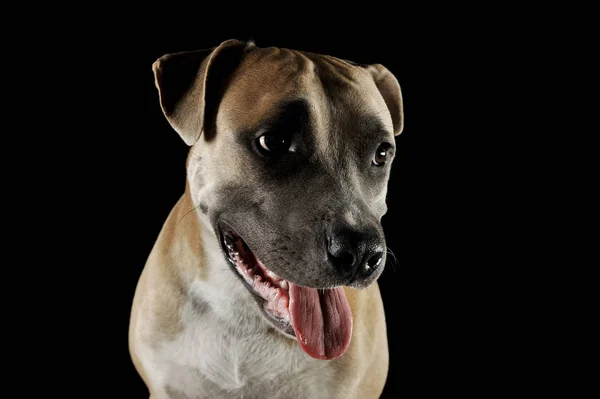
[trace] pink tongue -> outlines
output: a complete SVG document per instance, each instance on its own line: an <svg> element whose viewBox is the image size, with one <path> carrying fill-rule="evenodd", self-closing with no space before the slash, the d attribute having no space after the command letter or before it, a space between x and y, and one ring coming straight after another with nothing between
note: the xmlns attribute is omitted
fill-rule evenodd
<svg viewBox="0 0 600 399"><path fill-rule="evenodd" d="M310 356L314 358L331 360L339 357L344 354L348 347L351 339L353 322L351 310L342 287L334 289L320 290L302 287L289 283L290 302L289 306L292 325L301 348Z"/></svg>

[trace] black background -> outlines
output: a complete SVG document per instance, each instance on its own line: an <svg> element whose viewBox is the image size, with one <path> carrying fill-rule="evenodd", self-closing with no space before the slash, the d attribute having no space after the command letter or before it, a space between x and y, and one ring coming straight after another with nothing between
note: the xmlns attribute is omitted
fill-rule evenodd
<svg viewBox="0 0 600 399"><path fill-rule="evenodd" d="M85 163L85 173L91 173L93 182L77 200L85 209L89 196L94 198L95 225L83 217L77 230L85 233L84 257L94 251L94 281L100 284L100 296L82 285L86 300L98 302L92 319L78 336L84 349L84 359L78 363L93 380L87 389L128 392L122 397L143 398L148 395L130 360L127 345L129 314L136 283L164 220L184 190L186 146L161 114L150 65L165 53L214 47L225 39L253 39L259 47L278 46L327 54L361 63L382 63L395 74L402 88L405 110L405 131L396 138L397 152L389 183L388 212L383 221L388 243L398 262L389 262L379 282L386 312L391 363L383 398L422 397L452 393L477 397L504 391L524 375L517 366L503 367L511 355L517 331L504 322L511 294L497 295L500 284L512 270L503 266L503 250L490 226L503 217L502 194L496 185L496 171L489 161L495 147L501 145L495 121L499 121L497 102L489 95L507 82L497 78L506 60L499 55L501 46L494 37L477 35L479 27L461 25L439 15L434 19L425 13L412 22L410 15L394 21L346 24L328 30L328 19L313 20L276 27L263 24L246 28L222 19L218 28L202 24L139 23L137 17L110 20L93 35L87 36L86 46L71 45L69 71L77 93L67 108L78 109L78 128L87 130L86 140L71 157ZM80 172L75 160L69 169L74 175Z"/></svg>
<svg viewBox="0 0 600 399"><path fill-rule="evenodd" d="M585 207L596 179L586 179L597 147L584 142L596 130L584 117L594 115L589 95L592 80L588 76L592 14L582 7L489 3L322 3L235 4L228 2L181 4L161 2L134 7L129 4L29 4L7 6L4 14L2 78L3 192L5 241L3 259L5 357L9 372L5 383L28 392L37 389L64 397L148 397L130 361L127 345L129 315L136 282L164 220L183 191L187 147L161 115L150 65L164 53L214 47L227 38L254 39L259 46L279 46L324 53L363 63L383 63L397 76L404 93L406 128L397 141L398 152L389 183L388 212L383 221L388 243L399 261L389 265L379 281L386 310L391 361L384 398L538 396L542 391L569 397L592 379L593 345L587 339L597 309L585 310L596 290L586 271L595 269L584 249L594 249L593 213ZM12 372L24 376L25 381L11 377Z"/></svg>

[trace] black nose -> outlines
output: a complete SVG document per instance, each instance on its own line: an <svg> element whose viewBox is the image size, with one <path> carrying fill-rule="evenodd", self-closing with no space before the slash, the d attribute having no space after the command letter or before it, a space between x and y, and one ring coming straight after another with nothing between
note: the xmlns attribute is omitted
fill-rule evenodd
<svg viewBox="0 0 600 399"><path fill-rule="evenodd" d="M373 228L360 231L346 227L341 227L333 230L328 239L328 250L330 262L341 276L350 277L354 280L367 277L373 273L382 263L384 252L384 244L381 236L376 229Z"/></svg>

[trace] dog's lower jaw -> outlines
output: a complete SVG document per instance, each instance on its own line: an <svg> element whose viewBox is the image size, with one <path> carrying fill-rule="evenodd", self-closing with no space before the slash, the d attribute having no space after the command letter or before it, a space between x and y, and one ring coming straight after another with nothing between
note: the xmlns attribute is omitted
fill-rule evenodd
<svg viewBox="0 0 600 399"><path fill-rule="evenodd" d="M211 310L225 326L227 330L243 334L265 332L276 329L286 339L293 339L293 336L288 335L271 325L251 294L242 283L239 278L231 268L222 251L219 238L209 226L207 218L203 215L199 215L202 227L202 245L205 250L203 262L208 274L206 280L196 278L193 282L189 294L198 300L203 301L209 305Z"/></svg>

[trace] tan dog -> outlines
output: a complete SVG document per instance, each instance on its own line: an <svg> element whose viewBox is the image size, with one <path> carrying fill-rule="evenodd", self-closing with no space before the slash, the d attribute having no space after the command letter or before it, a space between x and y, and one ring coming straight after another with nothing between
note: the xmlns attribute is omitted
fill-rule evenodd
<svg viewBox="0 0 600 399"><path fill-rule="evenodd" d="M395 150L394 135L401 133L403 121L401 90L394 76L381 65L359 65L333 57L277 48L259 48L252 44L229 39L215 49L166 55L153 65L161 106L170 124L191 147L187 162L187 189L167 219L140 278L132 308L129 342L132 359L153 398L379 398L388 371L388 351L384 311L376 279L381 275L387 251L380 221L387 209L385 202L390 166Z"/></svg>

